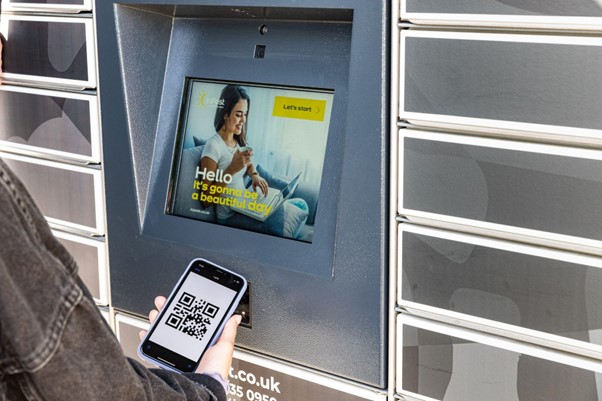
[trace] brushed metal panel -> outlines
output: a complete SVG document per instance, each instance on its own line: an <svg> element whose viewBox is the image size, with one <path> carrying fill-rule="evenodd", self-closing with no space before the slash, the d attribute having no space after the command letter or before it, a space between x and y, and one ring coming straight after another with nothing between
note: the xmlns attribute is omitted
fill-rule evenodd
<svg viewBox="0 0 602 401"><path fill-rule="evenodd" d="M93 148L93 144L98 148L99 143L97 122L98 118L92 114L97 113L95 97L90 96L76 95L54 91L36 90L25 88L2 86L0 90L0 141L4 142L3 146L30 147L34 150L52 153L66 153L76 156L82 156L86 159L99 159L99 150Z"/></svg>
<svg viewBox="0 0 602 401"><path fill-rule="evenodd" d="M400 235L400 250L403 279L402 301L409 301L543 332L602 346L602 340L595 332L602 332L602 312L599 307L602 299L599 289L602 284L602 269L598 266L569 262L549 257L536 256L538 249L531 247L517 248L516 252L490 246L475 245L466 239L449 240L455 236L441 231L447 238L440 238L430 234L438 234L434 229L427 235L417 232L404 231L402 224ZM491 241L492 245L497 242L506 248L500 241ZM565 259L571 259L568 253Z"/></svg>
<svg viewBox="0 0 602 401"><path fill-rule="evenodd" d="M514 122L597 130L602 129L602 115L599 111L602 94L602 80L599 75L599 67L602 63L602 42L596 40L582 41L560 38L526 37L503 35L429 33L422 37L413 37L410 31L404 39L405 55L401 55L405 64L404 83L401 94L405 107L400 113L408 112L431 115L481 119L479 124L496 127L496 121Z"/></svg>
<svg viewBox="0 0 602 401"><path fill-rule="evenodd" d="M96 199L102 197L102 193L98 193L98 187L99 173L92 170L88 173L67 168L60 168L56 164L46 165L37 163L35 159L28 160L24 158L18 158L2 154L3 159L15 173L21 179L45 217L50 218L68 225L75 225L85 230L94 232L103 231L101 217L104 210L99 210L102 203Z"/></svg>
<svg viewBox="0 0 602 401"><path fill-rule="evenodd" d="M467 14L493 14L537 16L584 16L588 17L597 16L602 16L602 3L596 0L480 0L457 0L453 1L445 0L401 0L406 2L406 8L408 12L417 13L444 13Z"/></svg>
<svg viewBox="0 0 602 401"><path fill-rule="evenodd" d="M3 75L6 80L18 80L34 81L42 85L88 87L96 87L95 66L95 56L93 35L92 20L87 18L73 18L30 16L8 14L2 18L1 31L6 39L3 61Z"/></svg>
<svg viewBox="0 0 602 401"><path fill-rule="evenodd" d="M54 231L55 236L68 251L72 255L78 266L78 273L83 282L97 302L97 303L108 305L108 281L106 275L107 270L105 253L106 249L104 243L100 241L68 234L62 232Z"/></svg>
<svg viewBox="0 0 602 401"><path fill-rule="evenodd" d="M514 144L519 150L455 143L451 142L404 137L403 162L403 199L402 208L508 226L595 240L602 240L602 214L599 210L599 201L602 197L602 160L576 156L574 151L571 156L541 153L552 147L497 141L496 145Z"/></svg>
<svg viewBox="0 0 602 401"><path fill-rule="evenodd" d="M401 374L401 387L396 391L406 391L439 400L450 401L482 400L497 401L566 400L595 401L602 400L602 374L525 354L408 325L400 325L399 336L399 343Z"/></svg>

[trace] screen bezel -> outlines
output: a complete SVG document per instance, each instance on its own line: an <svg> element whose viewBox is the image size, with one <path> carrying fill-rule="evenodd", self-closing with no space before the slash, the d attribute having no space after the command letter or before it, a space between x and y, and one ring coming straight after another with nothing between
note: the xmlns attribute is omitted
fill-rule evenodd
<svg viewBox="0 0 602 401"><path fill-rule="evenodd" d="M345 165L344 161L357 150L346 131L349 117L348 108L351 99L348 86L349 62L323 64L323 57L303 57L294 63L277 60L263 62L259 69L255 60L240 56L234 64L230 57L212 53L212 58L203 57L202 48L188 46L184 48L176 47L169 54L162 87L160 106L149 130L156 133L151 143L145 137L131 139L136 143L134 161L136 168L138 227L142 236L185 246L197 253L200 249L204 253L231 263L243 261L259 266L276 268L329 279L335 275L335 247L339 237L348 235L337 229L344 209L356 214L356 209L364 209L370 205L363 201L370 192L355 191L352 195L340 196L356 186L355 164ZM165 213L166 203L182 97L184 90L185 76L224 82L252 83L268 86L295 88L332 88L334 95L318 206L314 219L316 223L312 242L294 241L284 238L217 224L203 224L198 221ZM338 45L329 47L329 55L341 60L349 60L349 47ZM347 25L334 27L321 25L313 28L322 35L329 35L342 29L351 35ZM373 169L380 164L373 164L372 154L361 157L367 163L360 170ZM362 138L379 129L376 125L364 128ZM358 183L363 187L373 186L371 181ZM242 46L240 37L231 46ZM322 72L315 74L306 74L317 68ZM290 24L283 24L283 29L288 29ZM172 40L187 40L178 36Z"/></svg>
<svg viewBox="0 0 602 401"><path fill-rule="evenodd" d="M198 222L221 226L253 233L260 235L268 235L273 237L305 243L312 244L315 240L308 241L272 234L252 230L241 227L237 227L177 214L174 211L176 199L175 193L179 184L182 155L184 150L183 146L185 139L185 132L188 122L190 111L190 102L192 102L192 93L193 87L195 82L223 85L228 85L230 84L263 89L279 89L299 92L328 94L333 95L333 104L334 102L335 89L311 87L305 87L289 85L281 85L252 82L247 82L227 80L211 79L189 76L185 76L184 80L182 93L180 101L180 107L170 168L168 187L164 210L165 215L175 217L187 219ZM320 203L320 196L324 179L325 168L323 166L317 197L318 200L316 206ZM328 130L326 134L326 142L328 145L331 128L331 123L332 117L329 117L328 126ZM326 146L323 161L325 167L326 162L328 146Z"/></svg>
<svg viewBox="0 0 602 401"><path fill-rule="evenodd" d="M235 306L241 294L245 287L245 279L241 276L226 270L201 258L192 262L172 291L169 298L147 334L141 344L140 349L141 353L148 358L162 365L181 372L194 372L207 349L212 345L216 338L221 333L221 328ZM164 316L170 305L174 301L174 297L192 274L197 275L236 292L226 311L215 330L211 335L206 349L200 355L198 360L192 360L150 340L155 330L163 320Z"/></svg>

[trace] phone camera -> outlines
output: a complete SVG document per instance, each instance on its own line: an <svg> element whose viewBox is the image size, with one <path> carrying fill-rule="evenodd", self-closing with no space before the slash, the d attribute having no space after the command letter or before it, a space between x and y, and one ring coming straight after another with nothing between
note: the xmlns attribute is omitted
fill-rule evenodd
<svg viewBox="0 0 602 401"><path fill-rule="evenodd" d="M152 349L151 348L151 345L149 344L148 344L144 347L148 350Z"/></svg>

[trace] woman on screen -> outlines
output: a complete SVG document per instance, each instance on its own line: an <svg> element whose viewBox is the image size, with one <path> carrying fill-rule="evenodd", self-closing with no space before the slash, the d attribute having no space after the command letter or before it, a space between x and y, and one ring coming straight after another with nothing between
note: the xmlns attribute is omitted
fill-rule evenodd
<svg viewBox="0 0 602 401"><path fill-rule="evenodd" d="M247 145L247 120L250 109L251 100L247 92L241 85L226 85L222 90L214 119L215 134L207 140L201 155L199 170L202 179L200 199L205 207L215 206L218 223L240 228L282 236L293 237L304 224L308 214L307 204L301 199L289 200L265 221L261 221L234 211L233 207L241 211L241 205L249 205L251 198L247 195L254 193L260 198L267 195L269 189L267 181L260 175L252 161L253 150ZM251 185L245 189L244 177L245 173L251 178Z"/></svg>
<svg viewBox="0 0 602 401"><path fill-rule="evenodd" d="M266 194L268 190L268 184L257 172L251 160L252 150L246 148L246 123L250 105L250 98L243 86L227 85L222 91L214 120L216 134L207 140L201 156L200 169L204 177L203 184L205 194L212 197L237 198L236 194L245 190L244 179L245 172L252 179L252 190ZM223 223L235 213L228 205L216 204L216 210L218 222ZM206 207L215 202L204 202Z"/></svg>

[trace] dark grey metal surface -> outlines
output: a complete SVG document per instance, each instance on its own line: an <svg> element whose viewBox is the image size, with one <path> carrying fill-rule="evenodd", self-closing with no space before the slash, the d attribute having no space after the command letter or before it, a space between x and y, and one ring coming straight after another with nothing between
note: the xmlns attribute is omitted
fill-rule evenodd
<svg viewBox="0 0 602 401"><path fill-rule="evenodd" d="M405 111L444 115L598 129L602 129L602 114L599 109L598 102L602 95L602 80L599 75L599 67L602 63L602 46L566 45L562 44L518 43L488 40L462 40L439 38L409 38L405 39L406 48L405 59Z"/></svg>
<svg viewBox="0 0 602 401"><path fill-rule="evenodd" d="M229 377L229 392L228 397L229 401L245 401L261 399L271 400L300 401L328 401L332 400L343 401L358 401L368 399L338 389L326 386L325 383L314 383L304 376L304 372L299 372L300 376L292 375L290 371L285 372L272 366L271 368L253 363L235 356L232 365ZM141 328L123 321L123 315L117 315L121 318L117 321L120 343L125 355L138 361L148 367L154 367L146 361L141 359L137 354L137 349L140 343L138 334ZM337 385L337 381L331 381L331 385Z"/></svg>
<svg viewBox="0 0 602 401"><path fill-rule="evenodd" d="M600 374L534 357L433 332L405 325L402 330L402 361L403 389L439 400L450 401L482 400L497 401L572 400L589 401L597 401L602 400L597 384L602 378Z"/></svg>
<svg viewBox="0 0 602 401"><path fill-rule="evenodd" d="M602 161L574 157L553 155L524 151L518 151L410 138L405 138L404 161L404 189L403 208L411 209L499 224L598 240L602 240L602 214L598 211L602 195Z"/></svg>
<svg viewBox="0 0 602 401"><path fill-rule="evenodd" d="M476 245L408 232L403 232L400 243L401 264L404 282L402 299L457 312L558 335L595 344L602 345L602 336L589 337L592 331L602 331L602 311L600 307L602 296L599 289L602 284L602 269L594 266L588 266Z"/></svg>
<svg viewBox="0 0 602 401"><path fill-rule="evenodd" d="M261 263L284 267L306 274L314 274L329 278L334 274L333 269L338 193L345 139L350 140L345 128L351 29L350 24L285 21L270 21L268 35L259 35L258 30L260 23L246 19L229 21L211 19L205 20L185 18L176 20L173 26L172 41L168 58L155 141L155 150L152 167L150 171L153 183L149 187L147 207L143 222L145 234L194 246L201 245L206 249ZM228 227L201 225L197 222L166 215L166 187L169 181L176 133L185 76L226 79L234 81L285 84L303 87L334 89L333 107L314 233L313 245L255 234ZM257 42L267 45L266 57L260 60L254 59L252 51ZM127 97L128 105L144 99ZM129 47L123 50L124 58L129 58ZM125 71L126 83L131 71ZM194 48L185 44L196 42Z"/></svg>
<svg viewBox="0 0 602 401"><path fill-rule="evenodd" d="M107 212L113 307L146 316L156 294L167 293L189 260L202 255L244 274L253 284L253 329L239 329L239 345L279 358L381 388L386 386L387 346L386 262L387 254L387 193L386 188L388 107L385 95L388 89L386 49L388 2L341 0L295 2L294 7L306 9L305 15L330 15L335 21L298 20L288 1L220 1L221 8L194 7L181 19L171 20L169 7L134 9L133 4L114 7L113 2L96 3L102 111ZM205 78L335 89L335 97L314 242L307 244L164 215L169 173L184 78L186 74ZM280 19L264 19L242 11L237 19L232 17L233 9L256 10L260 16L264 7L277 7ZM267 44L266 58L252 60L254 44ZM257 31L262 22L269 25L269 34L261 36ZM216 5L209 1L180 1L180 5L202 4ZM125 85L119 73L123 67Z"/></svg>
<svg viewBox="0 0 602 401"><path fill-rule="evenodd" d="M45 93L40 94L22 93L0 89L0 140L21 145L28 145L89 156L92 156L91 137L91 126L90 105L87 100L63 98L57 91L55 96L50 96Z"/></svg>
<svg viewBox="0 0 602 401"><path fill-rule="evenodd" d="M470 14L492 14L554 16L565 16L598 17L602 16L602 3L596 0L476 0L457 0L453 1L445 0L405 0L407 4L407 11L417 13L447 13Z"/></svg>

